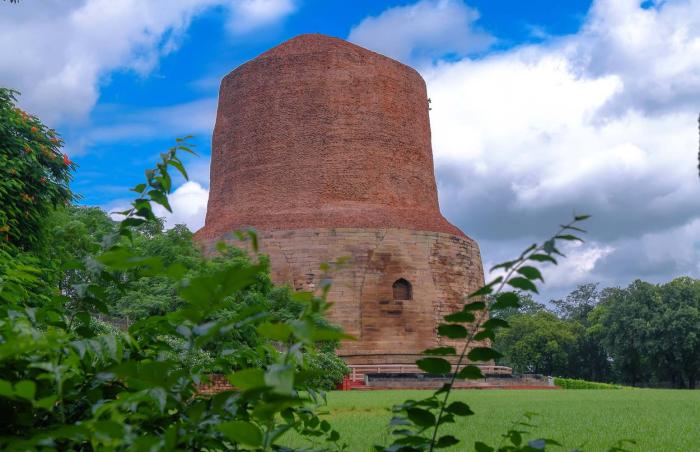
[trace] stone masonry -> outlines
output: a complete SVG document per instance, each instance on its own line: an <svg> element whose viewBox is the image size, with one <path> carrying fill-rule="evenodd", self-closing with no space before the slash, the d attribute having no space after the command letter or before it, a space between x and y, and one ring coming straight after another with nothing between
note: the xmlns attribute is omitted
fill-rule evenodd
<svg viewBox="0 0 700 452"><path fill-rule="evenodd" d="M442 343L435 332L442 315L460 308L465 295L483 284L483 272L478 245L440 214L433 168L427 96L424 81L415 70L396 61L344 41L320 35L301 35L273 48L229 73L222 82L213 141L210 195L205 226L195 236L205 246L230 237L233 230L252 227L258 231L262 251L269 254L274 281L302 290L315 290L323 278L331 276L333 283L329 298L334 303L329 316L358 340L344 342L338 351L350 364L411 363L422 349ZM346 264L328 276L321 273L321 263L334 263L340 258L349 258Z"/></svg>

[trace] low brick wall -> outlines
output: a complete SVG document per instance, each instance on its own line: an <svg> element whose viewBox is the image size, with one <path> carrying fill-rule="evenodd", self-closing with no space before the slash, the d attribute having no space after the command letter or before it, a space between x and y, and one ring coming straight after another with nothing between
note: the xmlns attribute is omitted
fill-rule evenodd
<svg viewBox="0 0 700 452"><path fill-rule="evenodd" d="M203 394L214 394L225 391L235 389L228 380L225 375L219 374L213 374L208 376L210 382L206 384L201 384L197 386L198 393Z"/></svg>

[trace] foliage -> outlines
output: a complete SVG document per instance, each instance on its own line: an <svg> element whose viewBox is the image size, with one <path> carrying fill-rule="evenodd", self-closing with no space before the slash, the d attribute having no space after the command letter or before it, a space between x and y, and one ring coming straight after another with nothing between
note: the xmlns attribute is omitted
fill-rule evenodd
<svg viewBox="0 0 700 452"><path fill-rule="evenodd" d="M28 114L15 106L17 92L0 87L0 206L0 246L13 252L35 250L43 246L42 239L45 235L41 229L44 219L53 207L70 202L74 197L68 186L75 165L60 150L63 143L54 130L48 128L37 118Z"/></svg>
<svg viewBox="0 0 700 452"><path fill-rule="evenodd" d="M560 319L552 313L546 311L542 311L529 315L517 315L509 319L510 328L501 330L497 337L499 349L509 359L500 361L507 365L511 365L515 371L523 373L530 373L550 375L558 375L565 374L567 370L569 357L574 349L577 335L575 329L575 325Z"/></svg>
<svg viewBox="0 0 700 452"><path fill-rule="evenodd" d="M0 447L11 449L128 449L143 450L204 449L239 450L243 448L285 450L282 439L288 431L297 431L317 450L343 449L339 433L317 415L312 405L323 399L319 389L347 370L328 354L335 342L346 336L325 321L327 285L318 294L277 290L270 282L265 258L258 255L254 261L224 244L218 247L223 259L203 260L193 248L187 230L165 231L153 212L153 202L171 211L168 199L172 186L170 166L188 178L177 152L192 152L183 139L177 145L163 154L156 168L146 171L146 181L132 188L137 195L117 225L93 211L78 212L88 221L56 220L53 224L57 236L67 240L46 254L61 264L48 273L59 274L58 289L37 302L29 288L41 281L39 270L17 258L3 269L0 292L5 302L0 308L0 410L5 418L0 426ZM427 398L394 405L391 425L393 444L375 448L388 451L434 450L460 443L454 435L438 434L441 427L474 413L465 402L450 400L454 380L483 378L475 362L490 362L502 355L487 345L508 322L489 313L521 308L521 292L537 292L536 280L544 281L536 263L556 263L558 242L578 240L576 223L588 217L580 215L541 245L532 245L517 258L493 268L505 273L470 295L462 310L446 316L437 329L444 338L464 341L460 354L452 346L429 350L416 364L427 373L448 374L453 365L445 356L457 362L450 382ZM559 443L546 439L524 440L526 423L517 421L502 438L509 445L492 447L476 441L477 450L540 450ZM65 156L63 164L52 174L55 191L44 189L39 207L47 214L51 206L71 199L66 184L72 164ZM139 318L125 333L94 319L94 312L107 314L132 309ZM209 397L197 392L213 369L225 373L235 389ZM27 148L29 181L42 183L40 168L52 165L57 156L31 157L36 150ZM6 229L8 240L18 250L39 250L39 241L22 243L20 236ZM43 217L30 217L28 236L38 238ZM11 133L2 138L14 150L23 138ZM29 133L45 132L34 117ZM257 254L257 237L247 234L251 250ZM5 224L12 224L19 211L15 207ZM275 303L283 303L286 309L274 310ZM47 133L53 145L61 141ZM87 230L96 237L84 238Z"/></svg>
<svg viewBox="0 0 700 452"><path fill-rule="evenodd" d="M637 280L625 288L606 288L598 291L597 284L582 284L564 299L551 301L555 311L512 312L507 318L513 328L499 332L498 341L505 356L498 363L514 366L518 371L533 371L599 382L614 381L635 386L696 387L700 365L700 281L685 276L666 283L657 285ZM556 350L556 365L546 366L543 356L546 349Z"/></svg>
<svg viewBox="0 0 700 452"><path fill-rule="evenodd" d="M410 399L392 407L393 416L389 425L394 441L388 446L375 445L376 451L431 451L456 445L460 441L453 435L439 435L440 428L447 424L455 423L458 418L473 415L471 408L464 402L449 400L456 379L483 379L480 369L472 363L488 362L501 357L500 353L487 346L473 346L474 342L495 339L497 329L509 327L508 321L497 317L488 318L490 313L520 307L520 291L537 293L536 281L544 281L541 272L535 265L542 262L557 263L556 257L564 255L557 248L562 241L581 241L576 233L584 231L576 225L589 217L584 215L574 217L573 221L561 227L557 233L540 245L534 244L527 248L517 259L496 265L492 270L498 270L504 273L468 296L462 310L445 316L446 323L438 325L438 333L449 339L464 340L460 353L453 347L443 347L423 351L428 356L415 362L425 373L444 374L452 371L450 381L430 396L419 400ZM528 441L524 440L519 424L513 426L503 437L510 445L492 447L482 442L475 442L476 451L519 451L542 450L548 445L558 445L554 441L543 439ZM455 365L448 361L445 357L454 359Z"/></svg>
<svg viewBox="0 0 700 452"><path fill-rule="evenodd" d="M554 384L559 387L565 389L622 389L623 387L619 385L587 381L585 380L572 379L556 377L554 380Z"/></svg>
<svg viewBox="0 0 700 452"><path fill-rule="evenodd" d="M223 264L211 273L186 277L186 268L178 263L166 264L163 258L136 254L134 229L154 220L151 201L170 209L166 198L171 186L168 166L173 166L185 174L176 152L190 149L183 142L162 155L161 164L146 173L148 181L133 188L139 194L117 229L120 239L79 270L91 273L89 282L72 286L72 296L57 295L48 303L33 307L21 293L4 283L3 289L12 294L0 308L0 413L4 413L0 429L0 448L17 449L53 448L66 449L133 449L138 450L275 448L287 431L296 430L325 447L340 448L338 433L317 417L307 404L317 399L319 393L309 384L302 351L320 341L334 341L344 336L335 329L319 326L315 320L329 308L323 292L320 297L310 293L293 294L303 308L295 317L278 322L260 307L252 306L235 315L214 317L227 298L255 284L264 264L255 263L246 268L234 263ZM239 389L207 397L197 393L197 384L206 381L206 372L200 365L183 366L182 353L195 353L230 332L243 328L253 328L262 336L283 344L280 350L269 346L270 365L235 371L224 359L218 364L229 367L229 379ZM124 333L96 325L90 314L96 309L107 313L107 287L120 287L125 277L136 278L143 275L170 277L185 305L167 314L142 318Z"/></svg>
<svg viewBox="0 0 700 452"><path fill-rule="evenodd" d="M637 280L625 289L608 289L603 291L602 300L592 315L599 328L602 343L611 357L613 368L620 381L633 385L668 382L673 386L695 388L700 367L700 281L684 277L659 286Z"/></svg>

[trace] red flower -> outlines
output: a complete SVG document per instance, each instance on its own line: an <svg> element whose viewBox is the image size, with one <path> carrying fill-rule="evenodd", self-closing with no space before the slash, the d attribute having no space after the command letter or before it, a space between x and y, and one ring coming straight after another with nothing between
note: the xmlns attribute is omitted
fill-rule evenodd
<svg viewBox="0 0 700 452"><path fill-rule="evenodd" d="M32 126L31 128L31 132L34 133L38 132L38 128L36 126Z"/></svg>
<svg viewBox="0 0 700 452"><path fill-rule="evenodd" d="M67 155L68 154L63 154L63 160L65 165L71 165L73 163L69 158Z"/></svg>

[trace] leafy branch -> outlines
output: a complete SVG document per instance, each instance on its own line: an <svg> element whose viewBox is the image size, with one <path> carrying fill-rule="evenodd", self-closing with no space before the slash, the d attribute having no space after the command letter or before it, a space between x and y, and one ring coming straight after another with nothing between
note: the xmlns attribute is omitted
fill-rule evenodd
<svg viewBox="0 0 700 452"><path fill-rule="evenodd" d="M492 312L521 306L519 291L538 293L536 282L544 282L542 274L535 265L543 263L558 264L557 257L565 257L558 247L560 242L583 241L577 234L586 232L577 225L590 217L586 215L576 215L570 223L561 226L556 233L540 245L534 244L527 248L515 259L494 266L491 270L505 272L469 295L461 310L444 316L445 322L438 326L438 335L454 340L465 339L459 355L453 346L445 346L424 350L426 357L416 361L417 367L429 374L451 374L448 382L426 399L417 401L409 400L392 408L394 415L389 426L396 438L389 447L375 446L375 450L388 452L401 451L431 451L457 444L459 440L451 435L439 436L440 427L447 423L455 423L455 417L463 417L475 414L467 404L457 401L449 403L451 393L457 379L475 380L485 378L478 366L470 363L491 361L503 356L489 346L473 346L476 341L494 341L497 328L508 328L508 322L498 318L489 318ZM454 365L444 357L457 357ZM544 440L536 443L544 448L549 440ZM472 323L468 329L463 323ZM509 285L513 290L505 290Z"/></svg>

